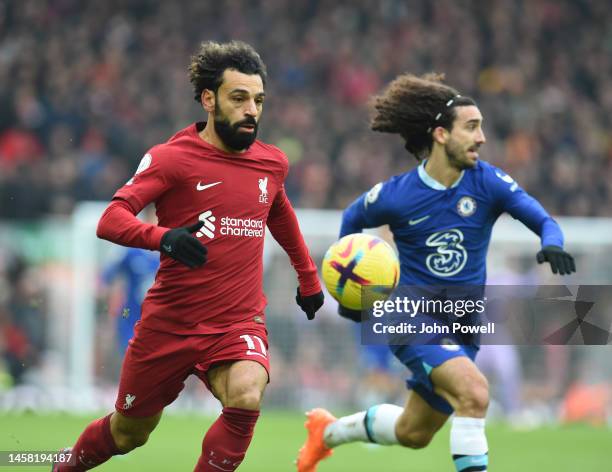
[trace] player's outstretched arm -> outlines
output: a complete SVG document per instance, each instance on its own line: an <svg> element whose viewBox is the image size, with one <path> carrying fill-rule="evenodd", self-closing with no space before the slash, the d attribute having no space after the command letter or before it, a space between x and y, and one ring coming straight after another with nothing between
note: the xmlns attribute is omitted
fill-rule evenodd
<svg viewBox="0 0 612 472"><path fill-rule="evenodd" d="M558 224L534 198L524 192L520 196L511 214L521 221L535 233L540 236L542 243L542 249L537 253L536 257L537 263L549 262L553 273L561 275L568 275L576 271L575 263L573 257L563 249L563 242L564 240L562 231Z"/></svg>
<svg viewBox="0 0 612 472"><path fill-rule="evenodd" d="M324 296L321 288L316 267L310 255L301 233L296 215L284 191L280 190L276 197L268 216L267 225L272 235L286 252L298 276L299 286L296 298L296 302L306 314L309 320L313 319L316 312L322 305Z"/></svg>
<svg viewBox="0 0 612 472"><path fill-rule="evenodd" d="M568 275L576 270L574 258L560 247L553 245L549 245L542 248L542 250L537 253L536 258L538 263L541 264L545 262L549 262L553 274Z"/></svg>
<svg viewBox="0 0 612 472"><path fill-rule="evenodd" d="M380 226L387 224L391 221L393 213L392 207L389 203L389 189L386 183L378 183L359 197L350 205L343 212L339 239L350 234L360 233L366 228L371 228ZM356 322L362 322L362 315L361 311L347 308L339 304L338 309L338 315Z"/></svg>
<svg viewBox="0 0 612 472"><path fill-rule="evenodd" d="M363 194L343 211L341 227L339 236L340 238L349 234L360 233L366 228L374 228L388 224L396 218L395 213L393 193L394 185L392 181L388 181L379 183Z"/></svg>
<svg viewBox="0 0 612 472"><path fill-rule="evenodd" d="M536 199L523 190L513 179L502 171L491 167L490 178L491 187L494 197L499 203L501 209L520 221L541 238L542 249L536 254L537 263L549 262L554 274L568 275L577 270L573 257L563 249L564 239L561 228Z"/></svg>
<svg viewBox="0 0 612 472"><path fill-rule="evenodd" d="M362 195L343 211L340 231L339 238L350 234L361 233L367 226L365 220L364 195Z"/></svg>
<svg viewBox="0 0 612 472"><path fill-rule="evenodd" d="M561 275L568 275L576 271L575 263L573 257L563 249L563 244L564 240L562 231L558 224L535 199L526 193L522 192L516 202L510 213L522 222L541 238L542 244L542 249L537 253L536 258L538 263L549 262L553 273Z"/></svg>

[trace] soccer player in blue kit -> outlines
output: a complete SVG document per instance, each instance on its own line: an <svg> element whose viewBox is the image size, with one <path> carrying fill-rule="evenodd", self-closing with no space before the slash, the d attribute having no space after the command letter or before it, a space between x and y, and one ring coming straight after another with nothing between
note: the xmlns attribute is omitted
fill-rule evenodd
<svg viewBox="0 0 612 472"><path fill-rule="evenodd" d="M109 287L118 279L122 279L124 283L124 300L120 312L116 314L116 325L117 345L122 356L126 353L129 341L134 335L134 327L141 317L141 306L149 287L153 284L160 262L159 254L139 248L128 247L124 250L119 259L106 266L102 273L102 280L105 286ZM146 223L157 224L154 207L149 205L141 212Z"/></svg>
<svg viewBox="0 0 612 472"><path fill-rule="evenodd" d="M137 248L127 248L118 260L106 267L102 275L103 282L109 287L118 277L124 279L125 286L124 293L125 300L121 308L121 312L117 314L116 326L117 344L120 354L124 355L127 349L129 341L134 336L134 328L140 317L141 305L147 290L153 283L156 272L159 266L159 255L149 251Z"/></svg>
<svg viewBox="0 0 612 472"><path fill-rule="evenodd" d="M364 229L388 224L398 248L401 266L400 285L484 286L486 282L486 256L493 224L504 211L517 219L540 237L542 248L537 254L537 262L550 262L553 273L564 275L575 271L574 259L563 248L563 236L559 226L536 200L528 194L505 172L479 159L479 149L486 141L482 126L483 117L474 100L460 95L455 89L443 83L443 75L427 74L421 77L405 74L395 79L373 102L374 112L371 127L374 131L398 134L405 140L407 150L421 162L416 169L376 185L347 208L344 212L340 236L360 232ZM375 405L364 411L337 419L324 409L317 408L307 413L308 439L298 455L297 466L299 472L315 472L319 461L331 455L333 448L343 444L359 441L388 445L398 444L415 449L426 447L453 412L450 436L450 450L457 472L486 472L488 465L488 447L485 432L485 417L489 401L488 382L473 362L478 351L478 339L462 340L450 345L399 345L390 347L397 358L414 374L407 382L411 391L404 408L388 404ZM340 314L355 321L361 321L361 313L339 307Z"/></svg>

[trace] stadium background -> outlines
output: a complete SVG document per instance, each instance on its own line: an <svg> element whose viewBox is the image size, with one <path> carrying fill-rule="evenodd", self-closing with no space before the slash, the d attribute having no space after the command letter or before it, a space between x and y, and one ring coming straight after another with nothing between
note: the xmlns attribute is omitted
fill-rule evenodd
<svg viewBox="0 0 612 472"><path fill-rule="evenodd" d="M366 188L415 165L397 137L378 135L368 130L366 100L400 72L441 71L462 94L475 97L484 113L487 140L481 156L506 170L562 222L580 271L570 282L609 284L612 279L612 225L606 218L612 216L612 6L595 0L557 1L293 1L287 0L198 2L36 0L0 1L0 444L0 449L55 449L72 441L87 419L66 416L110 409L121 360L114 330L122 302L122 286L102 283L103 267L120 256L120 249L96 240L79 217L91 222L102 204L83 205L85 201L105 202L131 176L145 150L201 116L186 76L186 66L199 41L241 39L254 45L268 66L269 80L260 137L284 149L292 164L286 190L297 209L341 209ZM264 462L274 455L290 458L302 439L300 411L321 404L342 412L377 401L402 401L404 371L393 363L384 373L364 358L352 326L336 318L331 302L315 323L307 323L293 303L294 280L285 257L272 248L265 257L274 378L266 398L266 411L276 410L257 436L244 470L291 470ZM504 406L504 374L492 376L494 437L513 448L534 449L533 470L553 467L555 458L538 456L538 443L559 449L558 470L604 470L604 440L610 441L611 364L609 347L523 347L517 350L521 369L518 402L509 413ZM538 242L523 229L504 224L496 234L489 271L496 280L527 283L559 283L534 263ZM192 414L212 414L218 406L202 388L191 382L174 408L165 433L155 433L194 458L207 421ZM384 456L389 471L404 470L399 464L413 465L414 470L440 470L451 466L445 455L445 438L438 438L430 452L354 448L355 466L345 455L321 470L368 470ZM80 296L92 308L92 341L80 360L91 358L91 383L78 384L78 347L74 343L76 324L74 290L84 262L94 281ZM338 214L300 212L303 228L317 258L333 240ZM154 446L146 447L137 457L149 458L151 465L109 465L107 470L165 470ZM499 446L499 470L512 470L512 455ZM579 419L589 426L566 425ZM189 435L189 445L175 436Z"/></svg>

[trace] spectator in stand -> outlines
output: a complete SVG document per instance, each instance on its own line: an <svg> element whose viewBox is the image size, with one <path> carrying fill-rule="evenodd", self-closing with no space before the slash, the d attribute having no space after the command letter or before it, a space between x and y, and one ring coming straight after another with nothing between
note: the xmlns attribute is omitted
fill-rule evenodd
<svg viewBox="0 0 612 472"><path fill-rule="evenodd" d="M462 4L449 0L387 1L279 0L247 4L188 1L179 9L163 2L141 1L80 2L73 0L8 0L0 6L0 218L31 218L46 214L69 214L78 200L108 199L120 182L129 179L149 142L155 142L196 119L197 107L188 107L189 88L175 85L185 82L186 71L181 59L202 39L240 39L253 43L269 61L271 76L264 140L279 144L295 161L296 176L289 181L287 191L296 206L341 208L363 190L406 167L400 141L369 144L365 99L405 70L417 74L432 70L445 72L448 80L478 101L484 114L491 160L509 171L553 214L584 216L612 216L612 70L611 37L612 9L599 0L539 0L516 2L493 0L484 7L477 2Z"/></svg>

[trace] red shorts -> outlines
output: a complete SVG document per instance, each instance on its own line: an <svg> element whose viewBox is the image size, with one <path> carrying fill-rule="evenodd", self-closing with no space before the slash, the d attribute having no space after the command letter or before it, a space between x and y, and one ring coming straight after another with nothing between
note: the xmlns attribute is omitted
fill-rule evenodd
<svg viewBox="0 0 612 472"><path fill-rule="evenodd" d="M264 325L253 323L241 326L224 333L204 335L176 335L143 328L139 323L136 327L135 336L130 342L122 365L119 390L115 406L116 410L124 416L137 417L145 417L154 415L173 402L184 387L184 381L191 374L196 374L210 389L206 376L207 371L214 365L228 361L251 360L260 363L269 374L269 363L267 331Z"/></svg>

